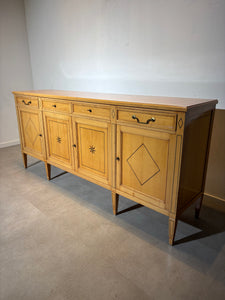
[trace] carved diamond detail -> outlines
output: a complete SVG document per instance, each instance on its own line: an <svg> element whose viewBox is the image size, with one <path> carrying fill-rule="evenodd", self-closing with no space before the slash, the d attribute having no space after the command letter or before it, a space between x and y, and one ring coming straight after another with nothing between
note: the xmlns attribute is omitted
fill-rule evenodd
<svg viewBox="0 0 225 300"><path fill-rule="evenodd" d="M179 128L182 128L183 124L183 121L181 117L178 122Z"/></svg>
<svg viewBox="0 0 225 300"><path fill-rule="evenodd" d="M26 125L25 131L26 135L33 146L35 143L35 142L39 135L39 133L35 125L31 119L29 117L29 119Z"/></svg>
<svg viewBox="0 0 225 300"><path fill-rule="evenodd" d="M127 160L128 163L130 167L140 184L143 185L156 175L160 170L157 164L153 158L149 151L144 144L141 144L135 151Z"/></svg>

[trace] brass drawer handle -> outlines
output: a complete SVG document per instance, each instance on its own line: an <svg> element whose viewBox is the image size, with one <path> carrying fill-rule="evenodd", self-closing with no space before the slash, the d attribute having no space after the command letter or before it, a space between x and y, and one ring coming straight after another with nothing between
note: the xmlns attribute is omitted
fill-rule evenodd
<svg viewBox="0 0 225 300"><path fill-rule="evenodd" d="M25 100L22 100L22 101L25 105L29 105L33 102L29 101L26 103Z"/></svg>
<svg viewBox="0 0 225 300"><path fill-rule="evenodd" d="M56 108L56 105L53 105L51 106Z"/></svg>
<svg viewBox="0 0 225 300"><path fill-rule="evenodd" d="M89 111L91 114L92 110L90 109L86 110Z"/></svg>
<svg viewBox="0 0 225 300"><path fill-rule="evenodd" d="M154 122L157 120L153 117L149 119L145 122L140 122L139 119L140 118L138 118L134 115L133 114L132 119L136 120L135 119L137 120L137 123L144 124L149 124L149 122Z"/></svg>

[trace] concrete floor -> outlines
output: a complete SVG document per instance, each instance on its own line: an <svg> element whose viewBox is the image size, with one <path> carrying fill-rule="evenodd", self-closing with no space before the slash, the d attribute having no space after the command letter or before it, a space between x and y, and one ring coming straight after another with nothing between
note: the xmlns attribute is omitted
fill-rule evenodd
<svg viewBox="0 0 225 300"><path fill-rule="evenodd" d="M195 220L193 207L189 208L178 223L176 238L176 245L172 247L168 245L168 221L167 217L143 207L124 212L115 217L112 213L111 198L110 192L93 184L67 173L47 181L43 162L38 162L29 156L28 162L30 166L26 171L23 167L19 146L0 149L1 172L0 229L0 264L1 268L0 283L0 300L33 300L96 299L101 300L124 299L225 299L225 203L205 199L199 220ZM133 201L120 197L119 211L125 210L135 205ZM63 172L52 167L53 177Z"/></svg>

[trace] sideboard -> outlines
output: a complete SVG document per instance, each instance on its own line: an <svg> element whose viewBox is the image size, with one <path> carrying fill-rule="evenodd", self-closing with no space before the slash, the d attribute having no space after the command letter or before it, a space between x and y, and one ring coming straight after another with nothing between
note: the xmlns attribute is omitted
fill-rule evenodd
<svg viewBox="0 0 225 300"><path fill-rule="evenodd" d="M27 169L27 154L44 161L47 177L50 181L51 173L51 165L55 166L110 190L112 195L113 214L117 214L119 194L167 216L169 220L169 244L173 245L177 222L179 217L192 203L196 201L195 216L199 216L203 196L209 148L215 107L217 100L129 95L110 94L49 90L15 91L14 93L24 166Z"/></svg>

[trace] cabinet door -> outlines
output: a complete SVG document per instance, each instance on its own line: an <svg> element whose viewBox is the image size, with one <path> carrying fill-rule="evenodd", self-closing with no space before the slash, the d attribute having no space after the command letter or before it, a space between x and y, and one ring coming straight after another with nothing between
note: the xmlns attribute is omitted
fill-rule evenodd
<svg viewBox="0 0 225 300"><path fill-rule="evenodd" d="M174 161L175 141L175 135L171 135L167 133L148 130L139 128L124 126L118 126L117 131L117 189L130 195L139 198L147 206L147 204L157 206L162 209L168 209L168 205L171 197L172 178Z"/></svg>
<svg viewBox="0 0 225 300"><path fill-rule="evenodd" d="M46 139L47 157L48 162L59 165L64 166L67 168L72 168L72 155L71 146L72 148L71 139L71 116L63 115L55 113L50 113L44 112L44 123Z"/></svg>
<svg viewBox="0 0 225 300"><path fill-rule="evenodd" d="M77 162L77 172L81 173L84 177L91 178L95 180L99 181L108 185L110 182L110 175L109 168L110 170L111 146L111 127L109 123L89 119L77 118L73 118L73 125L75 135L74 139L76 140L77 148L76 146Z"/></svg>
<svg viewBox="0 0 225 300"><path fill-rule="evenodd" d="M18 112L20 121L20 129L21 133L22 141L21 140L23 150L28 153L38 158L42 159L43 157L43 141L40 118L41 116L38 110L29 110L18 108Z"/></svg>

